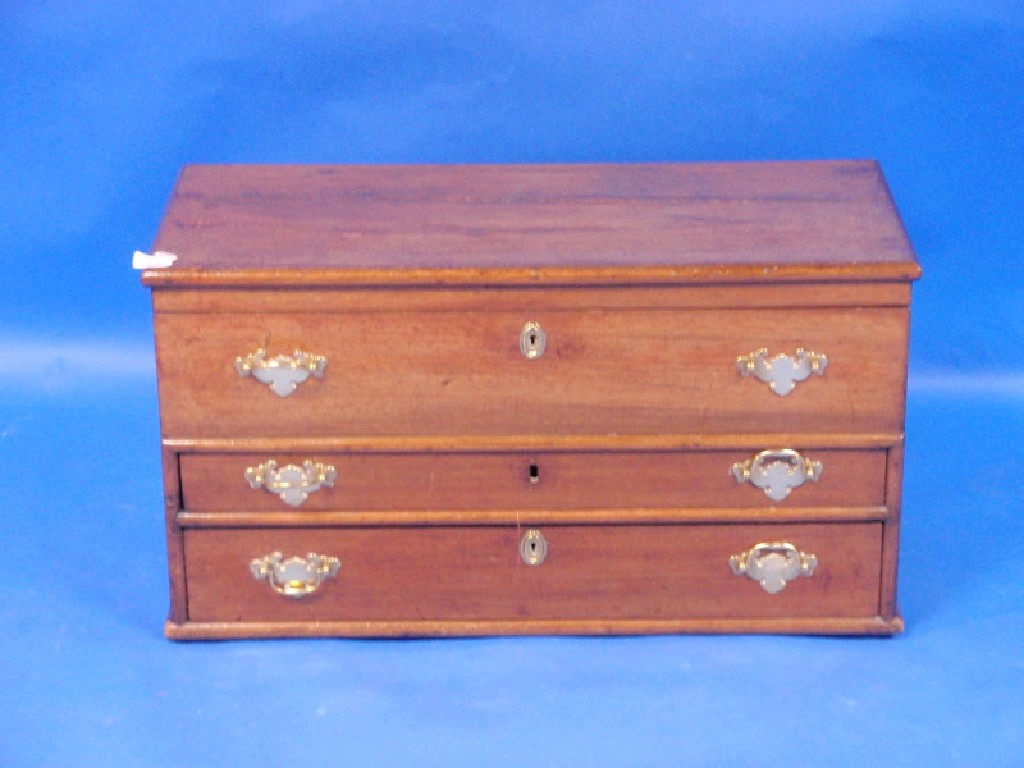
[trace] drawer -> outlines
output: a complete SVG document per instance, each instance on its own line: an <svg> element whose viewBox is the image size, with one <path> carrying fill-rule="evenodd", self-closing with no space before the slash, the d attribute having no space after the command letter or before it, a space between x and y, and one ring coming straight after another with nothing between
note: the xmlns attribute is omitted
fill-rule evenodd
<svg viewBox="0 0 1024 768"><path fill-rule="evenodd" d="M276 314L157 313L155 319L163 433L165 437L220 438L264 436L657 434L894 433L902 432L907 310L883 307L867 309L662 310L484 311L349 312ZM774 393L766 382L740 373L736 359L763 348L795 359L797 348L827 355L827 369L800 382L784 397ZM235 360L259 349L272 358L299 350L327 358L322 378L311 375L286 396L276 395L268 385L236 371ZM547 338L543 353L531 359L520 348L525 323L536 321Z"/></svg>
<svg viewBox="0 0 1024 768"><path fill-rule="evenodd" d="M839 523L835 524L734 525L484 527L185 530L188 622L464 621L734 619L868 618L879 614L881 523ZM337 558L337 572L318 581L289 558ZM276 572L269 557L280 552L283 577L277 588L306 594L300 598L279 594L267 574ZM522 551L538 541L537 530L547 551L540 565L527 565ZM755 544L773 545L755 551Z"/></svg>
<svg viewBox="0 0 1024 768"><path fill-rule="evenodd" d="M789 454L767 454L758 463L768 471L778 462L788 471L796 465L798 470L783 488L757 487L749 482L738 483L732 466L754 461L757 451L631 451L460 453L310 453L267 456L244 454L182 454L179 459L183 509L193 512L242 511L268 512L342 510L410 511L643 509L698 507L706 509L784 507L878 507L885 504L886 450L808 450L798 456L817 465L818 473L813 481L801 474L803 467ZM789 489L784 499L769 498L769 493L780 495Z"/></svg>

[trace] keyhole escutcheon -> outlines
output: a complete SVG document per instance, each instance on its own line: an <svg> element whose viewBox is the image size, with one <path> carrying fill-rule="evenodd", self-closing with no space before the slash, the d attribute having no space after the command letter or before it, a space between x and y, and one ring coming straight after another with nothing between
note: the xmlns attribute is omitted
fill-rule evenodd
<svg viewBox="0 0 1024 768"><path fill-rule="evenodd" d="M520 542L520 553L522 561L527 565L532 566L538 566L543 563L547 555L548 549L548 544L542 533L536 529L528 529L523 535Z"/></svg>
<svg viewBox="0 0 1024 768"><path fill-rule="evenodd" d="M523 327L521 331L519 340L521 353L528 359L536 359L543 355L548 337L538 321L529 321Z"/></svg>

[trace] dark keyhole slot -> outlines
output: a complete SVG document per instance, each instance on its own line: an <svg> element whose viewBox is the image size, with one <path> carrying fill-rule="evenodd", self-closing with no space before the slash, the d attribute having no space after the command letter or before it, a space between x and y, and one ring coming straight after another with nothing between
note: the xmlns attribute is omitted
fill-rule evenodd
<svg viewBox="0 0 1024 768"><path fill-rule="evenodd" d="M530 346L536 346L536 344L537 338L535 333L531 332L529 336L529 342Z"/></svg>
<svg viewBox="0 0 1024 768"><path fill-rule="evenodd" d="M535 552L537 548L537 543L534 541L530 541L529 545L531 552Z"/></svg>
<svg viewBox="0 0 1024 768"><path fill-rule="evenodd" d="M539 482L540 478L539 473L539 465L532 463L529 466L529 481L531 484L535 484Z"/></svg>

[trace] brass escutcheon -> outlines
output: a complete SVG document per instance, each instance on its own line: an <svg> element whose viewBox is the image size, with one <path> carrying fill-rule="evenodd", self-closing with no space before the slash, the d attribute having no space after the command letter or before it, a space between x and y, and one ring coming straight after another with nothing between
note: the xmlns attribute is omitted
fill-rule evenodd
<svg viewBox="0 0 1024 768"><path fill-rule="evenodd" d="M536 359L543 355L546 347L547 337L546 333L541 326L539 322L533 321L529 321L524 325L520 334L519 344L521 353L528 359Z"/></svg>
<svg viewBox="0 0 1024 768"><path fill-rule="evenodd" d="M542 564L546 558L548 551L548 544L546 539L540 531L536 529L529 529L523 535L520 542L520 555L524 563L530 566L538 566Z"/></svg>

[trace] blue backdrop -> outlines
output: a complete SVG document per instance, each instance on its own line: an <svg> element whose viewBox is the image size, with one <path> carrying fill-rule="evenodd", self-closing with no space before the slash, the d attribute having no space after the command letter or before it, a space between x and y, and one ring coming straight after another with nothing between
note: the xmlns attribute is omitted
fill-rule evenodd
<svg viewBox="0 0 1024 768"><path fill-rule="evenodd" d="M1024 5L1018 0L679 3L657 2L377 2L25 3L0 4L0 378L0 709L0 766L168 766L261 763L375 765L723 765L775 759L790 765L1024 765L1024 511L1020 479L1024 461L1024 282ZM166 585L149 297L128 265L133 249L148 249L179 166L187 162L481 162L719 160L870 157L880 159L926 273L915 290L900 600L909 630L890 641L783 638L504 639L400 642L315 641L173 645L162 638Z"/></svg>

